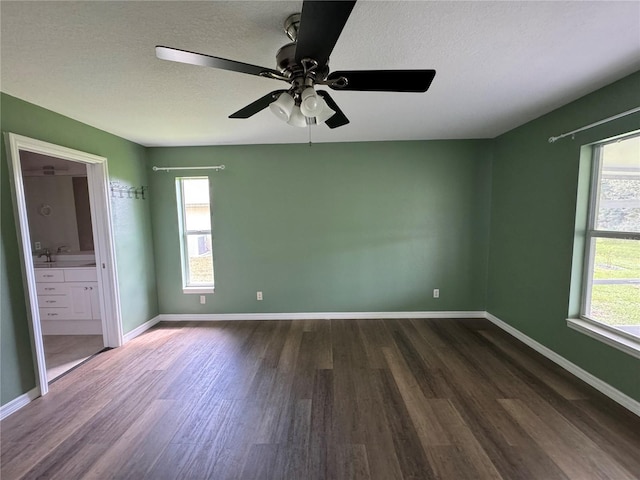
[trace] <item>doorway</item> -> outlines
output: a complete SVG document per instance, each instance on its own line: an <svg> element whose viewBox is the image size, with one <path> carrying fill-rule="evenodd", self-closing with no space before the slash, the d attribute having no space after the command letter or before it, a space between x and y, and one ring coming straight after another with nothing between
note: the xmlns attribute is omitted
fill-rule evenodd
<svg viewBox="0 0 640 480"><path fill-rule="evenodd" d="M28 151L19 150L20 160L35 277L47 376L49 383L105 348L98 294L96 265L87 176L87 168L85 164L48 156Z"/></svg>
<svg viewBox="0 0 640 480"><path fill-rule="evenodd" d="M7 133L6 140L17 226L21 243L21 256L25 289L28 294L31 332L35 354L38 385L41 395L47 394L49 381L106 347L119 347L123 342L107 180L107 159L101 157L14 134Z"/></svg>

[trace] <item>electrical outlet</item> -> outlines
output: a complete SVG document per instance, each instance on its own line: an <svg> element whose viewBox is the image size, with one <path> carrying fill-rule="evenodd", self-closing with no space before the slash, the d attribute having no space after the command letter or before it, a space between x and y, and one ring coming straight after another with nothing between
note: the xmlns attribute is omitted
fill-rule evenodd
<svg viewBox="0 0 640 480"><path fill-rule="evenodd" d="M439 293L440 295L439 289L434 289L433 292L433 298L439 298Z"/></svg>
<svg viewBox="0 0 640 480"><path fill-rule="evenodd" d="M41 242L35 242L35 250L41 250Z"/></svg>
<svg viewBox="0 0 640 480"><path fill-rule="evenodd" d="M206 304L206 297L205 295L201 295L200 298L200 304Z"/></svg>
<svg viewBox="0 0 640 480"><path fill-rule="evenodd" d="M258 301L262 301L263 299L263 292L261 291L257 291L256 297Z"/></svg>

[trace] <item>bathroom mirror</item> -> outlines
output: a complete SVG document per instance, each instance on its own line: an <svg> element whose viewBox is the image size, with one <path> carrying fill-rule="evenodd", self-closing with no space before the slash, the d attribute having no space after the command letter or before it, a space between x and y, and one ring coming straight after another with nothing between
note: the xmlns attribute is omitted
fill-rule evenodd
<svg viewBox="0 0 640 480"><path fill-rule="evenodd" d="M47 248L53 253L66 253L93 252L94 248L87 178L87 168L85 164L65 160L27 151L20 151L20 157L29 227L33 252Z"/></svg>

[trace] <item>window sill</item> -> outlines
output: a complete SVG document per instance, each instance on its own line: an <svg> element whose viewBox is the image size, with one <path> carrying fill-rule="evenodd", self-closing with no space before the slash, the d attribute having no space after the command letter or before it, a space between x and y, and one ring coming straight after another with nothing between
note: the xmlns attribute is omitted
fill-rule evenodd
<svg viewBox="0 0 640 480"><path fill-rule="evenodd" d="M212 294L216 291L214 287L183 287L183 294Z"/></svg>
<svg viewBox="0 0 640 480"><path fill-rule="evenodd" d="M578 319L568 318L567 323L568 327L585 334L593 338L601 341L608 345L620 350L636 358L640 358L640 339L635 339L623 332L617 332L615 328L609 327L587 319Z"/></svg>

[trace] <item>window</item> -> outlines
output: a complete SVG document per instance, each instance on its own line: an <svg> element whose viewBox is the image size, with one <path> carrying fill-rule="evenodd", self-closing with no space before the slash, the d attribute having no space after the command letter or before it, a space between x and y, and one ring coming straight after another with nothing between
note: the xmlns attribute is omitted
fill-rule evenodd
<svg viewBox="0 0 640 480"><path fill-rule="evenodd" d="M214 276L212 246L211 212L210 207L209 181L207 177L184 177L176 179L176 185L178 204L178 215L180 227L183 288L184 293L212 293L214 286Z"/></svg>
<svg viewBox="0 0 640 480"><path fill-rule="evenodd" d="M640 135L635 134L612 142L595 145L593 158L589 216L586 241L585 272L581 318L621 337L640 349Z"/></svg>

